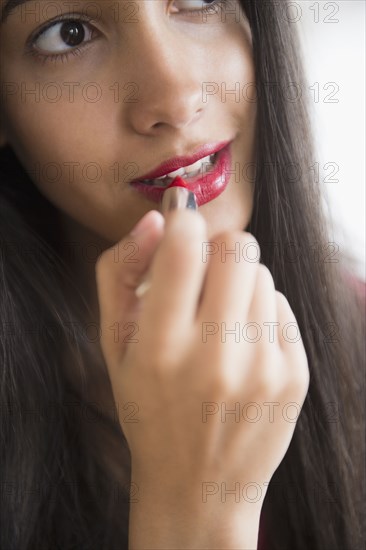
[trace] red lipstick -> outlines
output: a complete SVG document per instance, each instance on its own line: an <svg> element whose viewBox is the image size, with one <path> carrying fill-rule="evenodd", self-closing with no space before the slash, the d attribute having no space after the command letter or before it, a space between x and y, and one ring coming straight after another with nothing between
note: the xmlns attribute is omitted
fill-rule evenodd
<svg viewBox="0 0 366 550"><path fill-rule="evenodd" d="M213 165L208 163L203 163L201 173L195 176L190 178L188 174L184 175L184 179L187 188L195 194L198 206L200 206L212 200L221 194L226 188L229 182L231 173L231 142L225 142L225 145L219 149L216 145L216 158ZM142 194L149 200L159 204L167 187L163 185L153 184L153 185L141 182L141 179L153 179L161 176L167 173L167 163L160 166L166 167L162 171L161 167L150 173L148 178L145 176L129 184L138 192ZM182 159L179 164L172 161L168 169L172 171L175 169L192 164L197 160L211 154L212 150L206 149L202 154L203 148L201 148L201 154L189 158L189 163L187 162L182 166ZM188 157L176 157L183 159ZM172 181L168 188L174 183Z"/></svg>
<svg viewBox="0 0 366 550"><path fill-rule="evenodd" d="M229 140L212 144L206 144L197 149L193 155L187 156L178 156L165 161L152 171L147 174L139 176L139 178L130 183L139 182L148 179L154 179L165 175L178 169L192 164L201 159L218 152L231 142Z"/></svg>
<svg viewBox="0 0 366 550"><path fill-rule="evenodd" d="M176 187L174 186L182 187L188 189L188 185L187 184L183 178L179 176L176 176L174 180L171 182L169 186L167 186L167 189L171 187Z"/></svg>

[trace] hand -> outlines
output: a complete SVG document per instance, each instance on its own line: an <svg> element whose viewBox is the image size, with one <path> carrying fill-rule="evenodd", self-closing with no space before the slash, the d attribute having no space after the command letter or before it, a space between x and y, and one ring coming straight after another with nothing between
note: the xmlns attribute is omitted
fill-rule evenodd
<svg viewBox="0 0 366 550"><path fill-rule="evenodd" d="M229 252L239 245L240 261L232 254L212 254L206 264L202 258L203 245L207 240L205 220L200 214L188 211L175 211L168 214L164 228L158 212L150 213L150 227L147 235L137 235L134 239L139 248L139 261L135 263L114 262L115 252L112 248L104 252L97 263L97 279L102 335L101 345L108 368L115 400L120 409L128 402L138 406L138 423L120 422L131 450L132 474L151 510L164 511L160 518L165 527L159 530L159 542L182 545L188 523L191 544L206 544L194 518L205 516L212 524L212 532L224 530L222 515L233 524L233 544L247 540L238 527L244 516L258 519L268 483L286 453L296 425L293 407L290 414L282 413L291 402L299 413L309 386L309 373L306 355L301 339L290 341L283 329L288 322L297 327L296 320L285 296L276 291L270 271L257 261L250 260L241 252L259 244L251 234L239 231L226 232L216 236L215 243ZM136 325L138 343L116 342L112 331L107 328L117 322L123 327L127 321ZM235 323L240 323L240 331L255 322L263 334L254 344L253 339L222 333L234 329ZM149 266L152 286L139 303L133 291ZM253 487L261 489L260 499L253 503ZM237 486L241 497L224 492ZM120 244L121 248L132 239L128 235ZM266 323L277 323L272 334ZM251 486L252 492L249 498L244 489ZM211 327L220 327L214 335ZM209 325L210 333L203 333ZM250 411L248 403L255 404Z"/></svg>

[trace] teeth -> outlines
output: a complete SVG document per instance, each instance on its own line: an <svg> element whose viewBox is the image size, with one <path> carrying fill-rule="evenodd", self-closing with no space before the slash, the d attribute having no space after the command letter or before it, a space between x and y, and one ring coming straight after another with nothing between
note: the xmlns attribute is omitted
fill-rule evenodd
<svg viewBox="0 0 366 550"><path fill-rule="evenodd" d="M185 171L188 173L190 173L198 170L201 169L203 162L210 162L210 157L205 157L205 159L201 159L199 160L193 164L185 167Z"/></svg>
<svg viewBox="0 0 366 550"><path fill-rule="evenodd" d="M149 180L141 180L145 183L152 185L156 182L157 185L169 185L173 179L177 176L181 176L185 177L190 178L194 177L199 174L208 163L213 164L216 159L217 153L210 155L205 157L188 166L183 167L178 169L163 176Z"/></svg>
<svg viewBox="0 0 366 550"><path fill-rule="evenodd" d="M185 174L185 166L183 169L183 167L167 174L166 176L168 177L175 178L177 176L181 176ZM155 178L158 179L160 178Z"/></svg>

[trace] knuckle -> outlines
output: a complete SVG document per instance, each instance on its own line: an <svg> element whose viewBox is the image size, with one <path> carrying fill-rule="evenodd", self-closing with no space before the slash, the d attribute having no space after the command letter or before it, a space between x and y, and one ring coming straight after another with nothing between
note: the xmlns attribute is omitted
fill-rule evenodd
<svg viewBox="0 0 366 550"><path fill-rule="evenodd" d="M227 359L217 363L215 362L210 369L209 378L207 381L210 393L214 399L219 399L226 396L237 393L238 381L232 366Z"/></svg>
<svg viewBox="0 0 366 550"><path fill-rule="evenodd" d="M215 400L219 400L225 396L231 393L231 387L229 379L225 372L221 371L216 373L212 378L210 382L210 394Z"/></svg>
<svg viewBox="0 0 366 550"><path fill-rule="evenodd" d="M257 276L258 280L258 283L262 286L268 287L272 289L273 290L275 290L275 286L273 278L271 273L268 267L261 263L258 266Z"/></svg>
<svg viewBox="0 0 366 550"><path fill-rule="evenodd" d="M266 396L276 394L280 381L278 375L278 371L274 370L267 369L267 370L263 372L257 382L256 386L256 390L259 396Z"/></svg>
<svg viewBox="0 0 366 550"><path fill-rule="evenodd" d="M214 239L211 242L217 245L221 250L221 255L226 255L225 253L229 250L237 254L228 254L228 260L238 262L238 257L240 257L240 261L245 261L249 263L255 264L259 263L261 253L258 241L249 233L238 230L224 230L216 235Z"/></svg>
<svg viewBox="0 0 366 550"><path fill-rule="evenodd" d="M148 338L144 343L143 353L139 355L137 362L140 364L142 369L159 376L163 376L174 369L177 361L177 356L167 343L166 335L156 333L153 339Z"/></svg>
<svg viewBox="0 0 366 550"><path fill-rule="evenodd" d="M306 363L306 366L298 370L298 374L295 381L295 385L297 389L307 392L309 388L310 382L310 372L308 367Z"/></svg>
<svg viewBox="0 0 366 550"><path fill-rule="evenodd" d="M141 358L139 362L142 372L148 373L149 375L153 375L162 379L167 372L171 371L171 359L168 354L161 351L156 353L149 353L148 357Z"/></svg>
<svg viewBox="0 0 366 550"><path fill-rule="evenodd" d="M280 291L276 290L276 297L278 301L279 302L280 302L284 305L289 306L288 300L287 299L285 295Z"/></svg>
<svg viewBox="0 0 366 550"><path fill-rule="evenodd" d="M111 249L107 249L101 253L98 257L95 264L95 268L97 279L98 279L104 275L104 273L108 273L109 270L111 265L112 255L112 251Z"/></svg>
<svg viewBox="0 0 366 550"><path fill-rule="evenodd" d="M297 342L301 342L301 337L300 328L298 324L297 320L288 300L284 294L276 290L276 300L277 312L278 318L281 323L282 331L281 331L283 339L286 341L291 341L293 345ZM287 336L287 329L291 330L291 326L295 332L293 335Z"/></svg>
<svg viewBox="0 0 366 550"><path fill-rule="evenodd" d="M245 248L247 256L253 258L255 258L258 263L259 263L261 255L261 251L260 246L257 240L251 233L247 232L240 232L240 235L243 243L243 247Z"/></svg>
<svg viewBox="0 0 366 550"><path fill-rule="evenodd" d="M102 269L104 265L107 260L107 256L108 250L106 250L102 252L101 253L98 257L95 264L96 265L96 269L98 270Z"/></svg>
<svg viewBox="0 0 366 550"><path fill-rule="evenodd" d="M298 397L299 399L303 399L307 393L309 388L310 380L310 376L309 369L296 365L296 368L292 369L290 374L288 377L287 387L287 391L292 395Z"/></svg>
<svg viewBox="0 0 366 550"><path fill-rule="evenodd" d="M225 230L217 234L211 241L211 243L221 248L225 245L227 248L232 247L235 245L235 234L234 232L229 230Z"/></svg>
<svg viewBox="0 0 366 550"><path fill-rule="evenodd" d="M259 244L257 240L252 233L244 231L245 232L240 232L243 238L246 243L250 243L256 245L260 250Z"/></svg>
<svg viewBox="0 0 366 550"><path fill-rule="evenodd" d="M130 263L128 262L124 263L116 260L116 254L114 248L109 248L100 254L95 265L95 273L97 282L104 280L109 284L116 282L124 287L132 289L136 288L142 279L143 273L143 264L138 260Z"/></svg>
<svg viewBox="0 0 366 550"><path fill-rule="evenodd" d="M291 307L285 295L281 292L277 290L276 291L276 297L277 305L280 311L284 312L288 318L292 320L294 319L294 315Z"/></svg>

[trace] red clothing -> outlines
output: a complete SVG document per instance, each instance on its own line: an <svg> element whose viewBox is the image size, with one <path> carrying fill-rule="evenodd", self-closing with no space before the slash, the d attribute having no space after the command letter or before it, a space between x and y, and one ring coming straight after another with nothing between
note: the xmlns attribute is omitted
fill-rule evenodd
<svg viewBox="0 0 366 550"><path fill-rule="evenodd" d="M266 550L265 539L265 535L263 518L263 514L262 514L260 522L260 526L259 530L258 541L257 550Z"/></svg>
<svg viewBox="0 0 366 550"><path fill-rule="evenodd" d="M352 274L346 272L346 277L349 281L351 285L352 284L362 300L365 302L366 300L366 281L363 280L359 278Z"/></svg>

